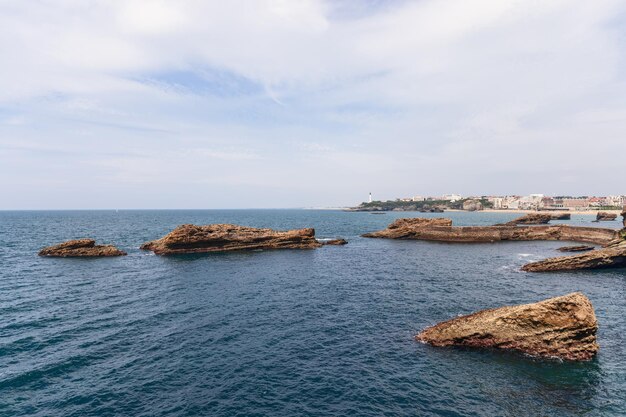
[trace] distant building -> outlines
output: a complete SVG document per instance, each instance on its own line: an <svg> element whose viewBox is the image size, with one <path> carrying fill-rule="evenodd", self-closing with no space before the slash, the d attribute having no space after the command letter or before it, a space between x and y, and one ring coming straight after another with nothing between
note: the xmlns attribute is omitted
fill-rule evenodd
<svg viewBox="0 0 626 417"><path fill-rule="evenodd" d="M494 209L501 209L503 208L503 204L504 198L500 197L489 197L487 200L491 203Z"/></svg>
<svg viewBox="0 0 626 417"><path fill-rule="evenodd" d="M441 197L443 198L440 199L447 201L454 202L462 199L462 196L457 194L447 194Z"/></svg>
<svg viewBox="0 0 626 417"><path fill-rule="evenodd" d="M412 201L417 202L426 201L426 197L418 196L414 196L413 198L412 196Z"/></svg>
<svg viewBox="0 0 626 417"><path fill-rule="evenodd" d="M562 198L562 207L572 210L583 210L589 208L590 203L588 198Z"/></svg>

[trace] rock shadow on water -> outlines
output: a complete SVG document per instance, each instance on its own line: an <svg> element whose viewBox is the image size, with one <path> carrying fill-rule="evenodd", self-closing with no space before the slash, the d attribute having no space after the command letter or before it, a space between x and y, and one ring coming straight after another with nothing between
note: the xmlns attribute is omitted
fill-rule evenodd
<svg viewBox="0 0 626 417"><path fill-rule="evenodd" d="M463 391L461 395L469 397L478 396L490 398L494 405L502 412L498 415L515 416L547 416L582 415L594 411L601 411L603 406L611 408L611 404L599 404L604 376L600 360L596 358L586 362L576 362L534 357L513 352L493 349L478 350L462 347L439 349L423 345L425 353L419 352L431 358L436 367L441 367L442 362L454 370L456 384L467 387L473 387ZM433 369L429 371L444 374L449 373L451 369ZM554 412L546 414L548 409Z"/></svg>

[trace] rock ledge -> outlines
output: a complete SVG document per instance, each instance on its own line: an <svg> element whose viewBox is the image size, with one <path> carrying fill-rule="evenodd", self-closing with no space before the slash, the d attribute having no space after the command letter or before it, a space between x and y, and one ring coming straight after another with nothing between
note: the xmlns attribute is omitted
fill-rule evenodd
<svg viewBox="0 0 626 417"><path fill-rule="evenodd" d="M490 348L511 350L535 356L560 358L566 360L590 360L595 356L599 348L596 341L597 323L593 307L588 298L581 293L577 292L563 296L549 299L536 303L484 310L437 324L424 330L416 336L417 340L439 347L448 346L461 346L477 348Z"/></svg>
<svg viewBox="0 0 626 417"><path fill-rule="evenodd" d="M128 254L112 245L96 245L94 239L79 239L77 240L72 240L59 244L47 247L41 250L38 254L39 256L54 257L102 257L123 256Z"/></svg>

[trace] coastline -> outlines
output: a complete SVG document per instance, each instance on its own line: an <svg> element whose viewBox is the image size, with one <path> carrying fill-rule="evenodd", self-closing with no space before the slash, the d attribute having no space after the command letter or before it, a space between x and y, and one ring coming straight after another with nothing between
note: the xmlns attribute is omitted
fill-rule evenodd
<svg viewBox="0 0 626 417"><path fill-rule="evenodd" d="M573 215L595 215L599 212L604 212L617 214L619 216L621 212L620 210L574 210L576 211L568 210L545 210L541 211L533 210L509 209L484 209L475 211L477 213L481 212L492 213L512 213L535 214L558 213L569 213ZM445 212L464 212L467 210L453 209L446 209Z"/></svg>

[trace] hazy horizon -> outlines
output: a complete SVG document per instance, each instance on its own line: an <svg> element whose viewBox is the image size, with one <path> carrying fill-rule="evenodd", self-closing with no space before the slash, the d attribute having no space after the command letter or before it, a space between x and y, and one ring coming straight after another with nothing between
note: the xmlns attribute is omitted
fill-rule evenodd
<svg viewBox="0 0 626 417"><path fill-rule="evenodd" d="M313 1L178 2L134 0L111 2L61 0L45 2L0 2L0 47L4 58L0 78L0 210L31 209L213 209L343 207L365 202L370 191L376 200L455 193L463 195L509 194L584 195L626 194L620 175L626 151L626 3L618 0L529 2L507 1Z"/></svg>

